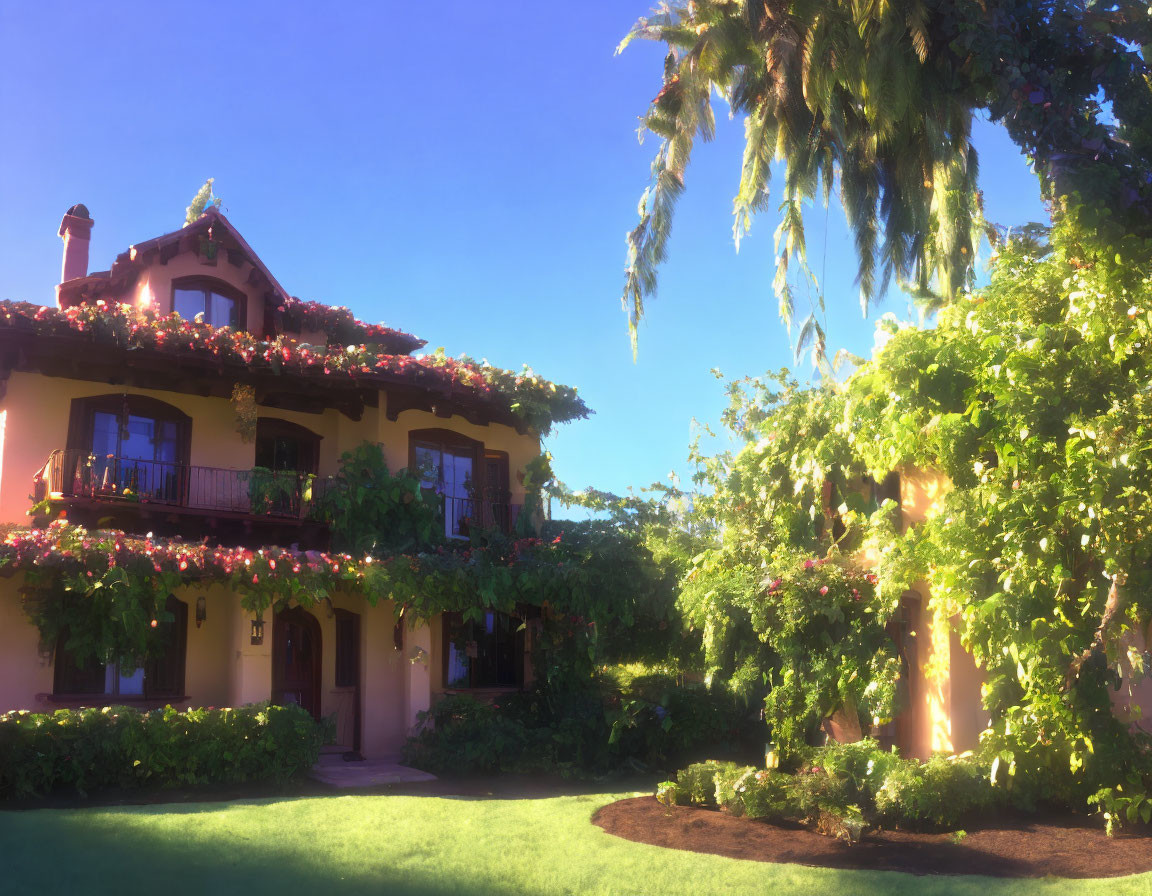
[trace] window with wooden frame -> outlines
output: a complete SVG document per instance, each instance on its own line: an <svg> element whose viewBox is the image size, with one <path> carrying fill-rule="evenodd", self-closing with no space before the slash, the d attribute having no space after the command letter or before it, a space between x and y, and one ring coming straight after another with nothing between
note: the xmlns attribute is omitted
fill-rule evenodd
<svg viewBox="0 0 1152 896"><path fill-rule="evenodd" d="M260 418L257 422L255 459L250 496L252 512L298 515L304 502L312 497L308 479L318 472L320 436L300 425L274 418Z"/></svg>
<svg viewBox="0 0 1152 896"><path fill-rule="evenodd" d="M447 429L412 430L409 435L409 470L421 480L422 488L439 496L442 504L446 535L450 538L468 538L471 525L479 520L484 493L484 448L482 443Z"/></svg>
<svg viewBox="0 0 1152 896"><path fill-rule="evenodd" d="M224 282L212 278L190 277L174 280L172 286L172 309L184 319L190 321L198 318L214 327L230 327L238 330L246 327L247 299L243 292Z"/></svg>
<svg viewBox="0 0 1152 896"><path fill-rule="evenodd" d="M485 526L494 526L504 532L509 532L514 519L511 497L508 452L485 450L484 457L482 518Z"/></svg>
<svg viewBox="0 0 1152 896"><path fill-rule="evenodd" d="M122 394L80 398L72 400L62 489L66 494L132 498L169 503L182 503L185 495L191 435L191 418L170 404L147 396Z"/></svg>
<svg viewBox="0 0 1152 896"><path fill-rule="evenodd" d="M461 613L445 613L443 617L443 682L446 689L517 687L523 685L525 644L524 627L521 618L494 611L485 611L481 619L465 621Z"/></svg>
<svg viewBox="0 0 1152 896"><path fill-rule="evenodd" d="M307 474L317 474L321 436L298 424L275 418L258 418L257 425L255 460L256 466L275 471L294 471Z"/></svg>
<svg viewBox="0 0 1152 896"><path fill-rule="evenodd" d="M69 632L63 632L58 641L54 658L54 696L58 698L97 698L102 701L120 701L178 699L184 697L188 618L187 604L170 594L165 604L165 612L172 618L158 624L163 645L160 655L145 661L133 670L116 663L105 664L94 660L79 663L67 648Z"/></svg>

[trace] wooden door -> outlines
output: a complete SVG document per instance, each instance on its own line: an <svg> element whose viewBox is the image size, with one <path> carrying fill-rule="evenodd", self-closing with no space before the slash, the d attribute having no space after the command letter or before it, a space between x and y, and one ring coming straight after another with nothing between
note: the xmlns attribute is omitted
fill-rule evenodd
<svg viewBox="0 0 1152 896"><path fill-rule="evenodd" d="M319 720L321 708L321 631L317 619L301 607L293 607L276 615L274 622L273 643L273 702L282 705L297 704L303 707Z"/></svg>
<svg viewBox="0 0 1152 896"><path fill-rule="evenodd" d="M336 742L355 752L361 750L360 633L360 614L342 609L335 609L335 695L338 701Z"/></svg>

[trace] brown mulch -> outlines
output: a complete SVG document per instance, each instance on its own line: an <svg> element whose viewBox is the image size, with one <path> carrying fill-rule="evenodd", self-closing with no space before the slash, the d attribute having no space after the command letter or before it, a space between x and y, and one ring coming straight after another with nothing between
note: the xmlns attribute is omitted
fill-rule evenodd
<svg viewBox="0 0 1152 896"><path fill-rule="evenodd" d="M897 831L875 832L853 846L799 827L783 827L697 807L665 807L652 796L620 800L597 811L592 820L610 834L632 840L665 847L767 862L783 862L834 868L896 871L924 875L980 875L1021 878L1059 877L1070 878L1104 878L1152 871L1152 834L1148 829L1119 832L1109 839L1098 820L1075 816L996 820L970 829L965 837Z"/></svg>

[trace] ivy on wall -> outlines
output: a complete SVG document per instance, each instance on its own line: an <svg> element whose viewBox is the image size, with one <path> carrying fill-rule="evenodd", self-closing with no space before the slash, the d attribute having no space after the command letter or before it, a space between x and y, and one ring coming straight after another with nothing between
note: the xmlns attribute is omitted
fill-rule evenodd
<svg viewBox="0 0 1152 896"><path fill-rule="evenodd" d="M163 609L167 596L180 588L222 585L234 594L241 607L257 616L293 603L312 608L336 592L362 596L370 606L392 600L397 613L412 625L446 611L457 611L472 619L488 609L512 613L527 607L547 608L552 615L580 617L603 627L627 627L653 604L652 591L665 585L650 555L597 524L565 524L565 532L551 537L508 538L490 532L481 543L450 544L420 551L354 557L347 553L215 547L172 540L134 537L118 531L85 529L60 520L43 529L15 529L0 544L0 575L23 574L24 607L48 647L67 629L70 648L80 660L91 657L135 664L158 649L158 623L166 620Z"/></svg>
<svg viewBox="0 0 1152 896"><path fill-rule="evenodd" d="M235 415L235 428L244 443L249 444L255 441L257 433L258 413L255 393L255 389L252 385L234 384L231 400Z"/></svg>

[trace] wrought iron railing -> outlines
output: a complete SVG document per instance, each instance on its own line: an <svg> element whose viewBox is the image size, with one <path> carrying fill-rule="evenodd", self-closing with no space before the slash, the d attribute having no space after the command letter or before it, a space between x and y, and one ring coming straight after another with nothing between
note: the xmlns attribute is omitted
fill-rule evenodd
<svg viewBox="0 0 1152 896"><path fill-rule="evenodd" d="M495 528L506 533L510 533L522 509L522 505L514 504L504 501L440 495L446 535L451 538L461 538L468 537L474 528Z"/></svg>
<svg viewBox="0 0 1152 896"><path fill-rule="evenodd" d="M220 511L263 516L298 518L308 515L313 501L327 482L297 471L274 471L260 468L245 470L201 466L174 462L145 460L108 455L98 455L79 449L54 450L37 478L44 497L59 499L71 497L121 503L161 504L208 511Z"/></svg>
<svg viewBox="0 0 1152 896"><path fill-rule="evenodd" d="M293 471L277 471L261 468L243 470L101 455L78 449L54 450L36 478L36 500L82 498L101 502L155 504L198 510L284 518L309 518L332 480ZM492 499L440 495L445 534L451 538L467 538L477 528L494 528L510 534L523 507L500 498Z"/></svg>

